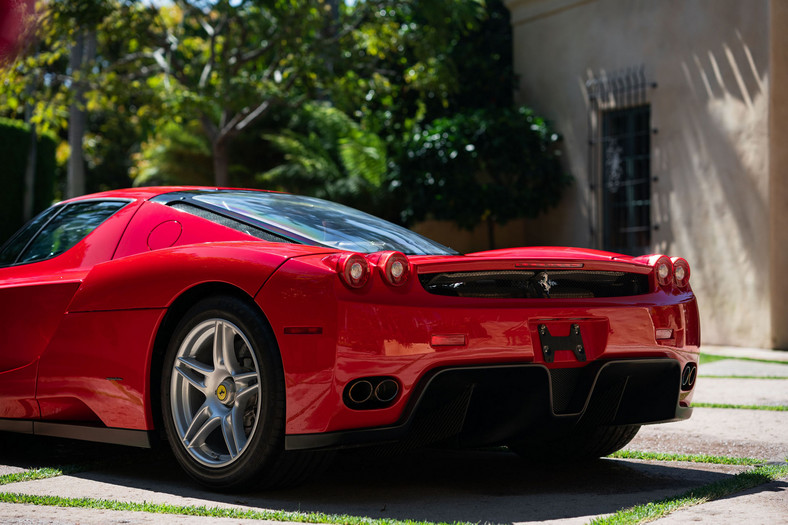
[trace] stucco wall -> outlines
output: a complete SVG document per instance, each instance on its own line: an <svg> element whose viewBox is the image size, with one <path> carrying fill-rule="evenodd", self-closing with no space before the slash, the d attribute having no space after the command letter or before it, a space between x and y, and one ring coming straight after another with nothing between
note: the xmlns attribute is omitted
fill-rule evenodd
<svg viewBox="0 0 788 525"><path fill-rule="evenodd" d="M769 71L769 0L507 0L512 15L515 67L521 78L517 98L553 122L563 136L568 167L577 180L574 189L558 209L540 223L539 235L548 235L553 244L597 246L588 225L595 222L588 183L588 103L584 85L587 78L643 64L648 80L658 84L648 92L652 118L652 176L652 221L660 228L652 233L653 251L686 257L693 268L692 284L700 302L704 342L748 346L771 346L769 235L770 230L768 145Z"/></svg>

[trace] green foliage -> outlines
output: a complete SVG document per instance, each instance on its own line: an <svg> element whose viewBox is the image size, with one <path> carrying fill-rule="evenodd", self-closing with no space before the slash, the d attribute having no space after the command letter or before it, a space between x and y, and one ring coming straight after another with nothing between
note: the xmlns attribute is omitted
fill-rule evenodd
<svg viewBox="0 0 788 525"><path fill-rule="evenodd" d="M5 503L61 507L66 508L82 508L147 513L165 515L196 516L220 518L230 518L234 520L253 520L273 522L290 522L300 524L307 523L337 525L450 525L446 522L432 522L418 519L374 518L344 514L329 514L321 512L311 512L276 510L256 510L222 506L209 507L203 506L189 506L147 502L134 502L93 498L72 498L48 495L33 495L20 493L0 492L0 502ZM452 525L476 525L469 522L452 522Z"/></svg>
<svg viewBox="0 0 788 525"><path fill-rule="evenodd" d="M699 364L704 364L722 360L730 360L763 363L776 364L788 366L788 361L782 360L775 360L763 359L747 357L718 355L716 354L701 353L699 357Z"/></svg>
<svg viewBox="0 0 788 525"><path fill-rule="evenodd" d="M450 58L457 67L457 91L449 97L450 108L510 108L514 106L513 94L516 86L516 79L513 66L513 46L510 13L501 0L487 0L487 15L476 30L469 31L457 40L450 53Z"/></svg>
<svg viewBox="0 0 788 525"><path fill-rule="evenodd" d="M0 485L30 481L42 479L46 479L61 476L64 472L59 468L45 467L43 468L37 468L20 472L0 475Z"/></svg>
<svg viewBox="0 0 788 525"><path fill-rule="evenodd" d="M379 135L387 147L389 166L382 188L386 198L376 200L374 213L408 225L430 217L448 220L470 230L483 221L503 223L518 217L534 217L556 203L570 180L561 170L557 152L557 137L542 120L527 109L512 110L515 79L512 63L512 41L509 12L500 0L490 0L485 3L458 0L454 2L409 2L372 16L342 42L346 59L336 66L338 79L331 89L331 98L338 107L359 121L363 127Z"/></svg>
<svg viewBox="0 0 788 525"><path fill-rule="evenodd" d="M559 136L550 130L546 123L527 108L513 109L481 109L437 119L422 127L407 144L400 168L398 193L408 204L402 213L402 221L410 223L430 217L455 221L459 226L471 229L484 220L491 220L501 224L518 217L534 217L557 203L561 190L571 182L561 168L556 142Z"/></svg>
<svg viewBox="0 0 788 525"><path fill-rule="evenodd" d="M140 151L133 156L134 164L130 174L135 186L161 185L211 185L213 178L213 171L211 167L211 151L206 139L199 132L199 123L191 122L184 127L175 123L164 124L156 135L142 144Z"/></svg>
<svg viewBox="0 0 788 525"><path fill-rule="evenodd" d="M369 209L380 192L387 170L385 145L376 134L366 131L356 122L338 109L325 103L305 104L293 117L287 128L282 133L264 135L283 155L284 162L259 176L263 185L296 193L313 195Z"/></svg>
<svg viewBox="0 0 788 525"><path fill-rule="evenodd" d="M512 38L508 11L501 0L448 0L437 2L406 0L334 0L253 2L249 0L142 2L131 0L78 0L71 2L39 2L36 26L26 26L25 52L0 74L0 113L19 119L28 107L38 128L65 136L69 106L74 100L77 85L85 94L78 106L89 114L84 143L88 191L132 184L217 182L235 185L264 185L334 199L408 224L429 217L449 219L469 229L484 220L502 223L520 216L535 216L557 201L568 180L558 169L554 135L534 114L511 109L514 78L511 61ZM74 72L69 69L69 52L78 35L96 34L97 58Z"/></svg>
<svg viewBox="0 0 788 525"><path fill-rule="evenodd" d="M788 406L780 405L750 405L734 404L712 403L693 402L691 407L704 408L736 409L753 410L777 411L782 412L788 411Z"/></svg>
<svg viewBox="0 0 788 525"><path fill-rule="evenodd" d="M357 19L357 30L344 32L338 43L340 51L332 63L333 80L324 86L331 101L341 110L364 124L365 128L381 136L391 149L396 147L430 111L446 109L450 103L450 97L462 89L463 79L458 78L458 66L451 52L464 35L479 31L486 14L484 0L455 0L436 2L415 2L411 0L389 0L376 2L359 2L346 13L346 24L352 27Z"/></svg>
<svg viewBox="0 0 788 525"><path fill-rule="evenodd" d="M152 110L153 93L143 88L139 80L140 71L128 66L126 53L135 39L145 38L156 27L154 14L158 11L139 2L120 0L80 0L71 2L40 2L36 4L35 23L28 28L29 38L24 54L6 68L0 70L0 114L28 120L40 131L51 132L58 137L56 147L61 179L71 150L66 141L70 105L81 99L74 107L87 112L87 127L82 147L86 168L86 191L97 191L129 185L130 154L137 148L145 132L153 126ZM70 51L80 35L84 38L89 33L96 36L86 39L97 42L97 58L72 71L69 62ZM84 93L84 100L77 96L77 91Z"/></svg>
<svg viewBox="0 0 788 525"><path fill-rule="evenodd" d="M20 121L0 118L0 156L3 160L3 168L0 172L0 185L4 189L0 194L0 243L2 243L24 224L23 209L24 180L27 167L29 150L31 142L30 127ZM33 212L37 213L51 204L53 196L55 169L55 142L51 135L37 135L36 166L33 195Z"/></svg>
<svg viewBox="0 0 788 525"><path fill-rule="evenodd" d="M628 450L620 450L607 456L611 458L622 459L634 459L648 461L669 461L690 462L712 464L741 465L760 465L766 461L761 459L742 457L720 456L715 456L704 454L685 454L665 453L647 452Z"/></svg>

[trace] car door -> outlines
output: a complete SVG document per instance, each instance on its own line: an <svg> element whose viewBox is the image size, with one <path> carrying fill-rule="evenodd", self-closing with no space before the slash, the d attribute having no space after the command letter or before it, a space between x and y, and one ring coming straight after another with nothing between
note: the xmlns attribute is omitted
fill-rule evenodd
<svg viewBox="0 0 788 525"><path fill-rule="evenodd" d="M116 200L88 200L57 205L40 214L0 248L0 418L37 418L39 413L35 398L35 385L38 360L57 328L71 300L87 272L97 263L110 259L131 212L119 213L130 201ZM105 222L113 223L104 228L93 237L92 232ZM119 217L112 221L107 220L114 216Z"/></svg>

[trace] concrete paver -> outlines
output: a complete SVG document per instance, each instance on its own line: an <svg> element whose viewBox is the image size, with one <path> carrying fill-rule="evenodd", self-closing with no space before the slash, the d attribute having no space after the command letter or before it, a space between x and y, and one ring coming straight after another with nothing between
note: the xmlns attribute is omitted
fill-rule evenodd
<svg viewBox="0 0 788 525"><path fill-rule="evenodd" d="M306 486L271 492L225 495L207 492L191 484L169 462L157 462L121 472L93 472L14 484L2 488L9 492L40 495L67 495L74 498L86 497L124 501L264 510L269 509L297 510L380 518L422 520L440 522L462 521L504 523L526 523L591 517L670 496L701 485L724 479L747 468L740 466L651 462L627 460L607 460L586 466L554 466L537 468L526 464L510 453L498 451L434 451L414 454L395 460L364 460L348 458Z"/></svg>
<svg viewBox="0 0 788 525"><path fill-rule="evenodd" d="M285 522L229 518L219 518L177 515L165 515L140 512L91 509L80 509L19 504L0 503L0 519L4 525L155 525L165 524L170 525L285 525ZM292 521L286 525L294 525Z"/></svg>
<svg viewBox="0 0 788 525"><path fill-rule="evenodd" d="M758 410L703 408L695 408L692 417L686 421L656 425L644 426L633 440L626 448L634 450L665 453L702 454L738 457L748 457L773 461L784 460L788 455L788 412L777 412Z"/></svg>
<svg viewBox="0 0 788 525"><path fill-rule="evenodd" d="M722 376L726 377L730 376L747 377L775 377L788 378L788 364L762 363L738 360L731 358L700 365L699 370L699 374L701 378L705 376Z"/></svg>
<svg viewBox="0 0 788 525"><path fill-rule="evenodd" d="M230 495L207 492L189 481L166 452L146 451L133 455L140 460L79 474L1 486L3 492L198 506L311 511L395 519L519 523L580 524L627 507L677 495L692 488L725 479L750 467L739 466L607 459L587 466L535 467L502 450L461 452L429 451L394 460L343 455L336 466L305 486L287 490ZM753 410L696 408L689 421L644 427L628 448L633 450L754 457L778 461L788 458L788 412ZM703 365L694 401L746 405L788 405L788 380L715 378L710 376L788 376L788 354L768 351L704 347L704 351L732 358ZM659 523L697 522L724 525L742 523L778 523L787 515L785 479L724 499L677 512ZM17 524L129 524L170 523L188 525L262 523L258 521L142 513L0 504L0 522ZM16 447L13 438L5 438L0 455L0 474L20 471L27 467L69 463L116 457L128 449L74 444L67 441L47 441L44 446ZM735 360L735 356L786 362L779 364ZM548 448L544 454L561 454Z"/></svg>
<svg viewBox="0 0 788 525"><path fill-rule="evenodd" d="M788 480L778 480L723 499L710 502L678 511L653 522L662 525L683 525L689 523L705 525L736 524L746 523L750 525L773 525L788 524Z"/></svg>
<svg viewBox="0 0 788 525"><path fill-rule="evenodd" d="M27 469L19 467L4 465L0 465L0 475L14 474L18 473L23 472Z"/></svg>
<svg viewBox="0 0 788 525"><path fill-rule="evenodd" d="M693 403L710 403L765 406L783 406L788 407L788 379L780 380L717 378L703 376L698 378L693 399Z"/></svg>
<svg viewBox="0 0 788 525"><path fill-rule="evenodd" d="M701 349L701 353L724 356L732 358L738 357L743 358L767 360L768 361L782 361L788 363L788 351L772 350L768 349L737 347L718 345L703 345Z"/></svg>

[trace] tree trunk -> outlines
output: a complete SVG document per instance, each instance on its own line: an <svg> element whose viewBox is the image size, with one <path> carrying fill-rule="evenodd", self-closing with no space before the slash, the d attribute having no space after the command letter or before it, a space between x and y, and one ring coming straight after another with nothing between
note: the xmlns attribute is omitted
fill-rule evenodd
<svg viewBox="0 0 788 525"><path fill-rule="evenodd" d="M493 218L492 214L489 214L486 220L487 224L488 236L488 245L490 250L495 250L495 222Z"/></svg>
<svg viewBox="0 0 788 525"><path fill-rule="evenodd" d="M35 181L35 177L37 165L37 134L35 124L31 122L32 112L32 105L26 104L26 120L30 126L30 143L24 181L23 206L23 218L25 223L33 217L35 200L34 197Z"/></svg>
<svg viewBox="0 0 788 525"><path fill-rule="evenodd" d="M74 95L69 110L69 119L68 140L70 148L70 154L67 173L66 196L70 198L82 195L86 192L84 156L83 151L83 138L85 133L87 120L84 108L84 82L81 78L73 83ZM96 37L95 32L78 32L75 37L75 41L71 49L69 64L72 74L79 73L81 77L87 74L87 67L94 58L96 50Z"/></svg>
<svg viewBox="0 0 788 525"><path fill-rule="evenodd" d="M73 82L74 95L69 110L68 140L70 151L67 173L66 197L71 198L84 194L85 185L84 180L84 164L82 148L82 139L84 134L85 122L84 111L80 110L79 106L83 99L81 86L79 82ZM81 71L83 61L84 41L84 35L79 31L75 36L75 41L70 50L69 66L73 74Z"/></svg>
<svg viewBox="0 0 788 525"><path fill-rule="evenodd" d="M212 147L215 184L219 187L230 187L229 172L229 157L227 145L225 140L220 139L213 142Z"/></svg>

